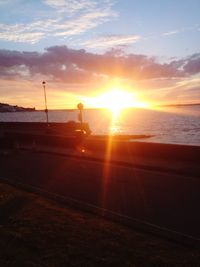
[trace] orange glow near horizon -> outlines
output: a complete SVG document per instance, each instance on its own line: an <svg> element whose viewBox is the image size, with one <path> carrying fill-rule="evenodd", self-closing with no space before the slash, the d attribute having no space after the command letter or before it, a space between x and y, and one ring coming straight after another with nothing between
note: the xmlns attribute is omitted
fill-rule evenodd
<svg viewBox="0 0 200 267"><path fill-rule="evenodd" d="M151 104L143 101L140 101L136 93L130 92L129 90L125 90L118 87L114 87L110 89L109 89L105 92L92 98L85 98L84 100L86 104L87 105L91 106L91 105L96 108L106 108L112 111L113 117L117 117L120 114L121 110L128 108L151 108Z"/></svg>
<svg viewBox="0 0 200 267"><path fill-rule="evenodd" d="M99 100L103 108L104 107L110 109L112 112L114 117L118 115L122 109L127 108L132 106L135 101L135 97L134 94L132 94L126 91L116 88L115 88L111 90L99 97Z"/></svg>

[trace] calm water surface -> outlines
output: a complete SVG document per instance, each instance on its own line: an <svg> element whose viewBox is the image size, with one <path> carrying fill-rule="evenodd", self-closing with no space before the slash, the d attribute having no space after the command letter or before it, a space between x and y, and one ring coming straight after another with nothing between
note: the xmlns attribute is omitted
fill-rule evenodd
<svg viewBox="0 0 200 267"><path fill-rule="evenodd" d="M136 109L123 110L117 118L113 119L111 112L107 110L84 110L84 121L88 122L93 134L107 134L111 132L114 134L146 134L154 136L145 140L147 141L167 143L188 144L200 145L200 105L194 106L167 107L164 111L160 111ZM46 121L45 113L41 111L37 111L35 112L26 112L4 113L0 113L0 121L44 122ZM66 110L62 111L49 111L49 122L64 122L72 120L77 121L77 117L78 111L68 111Z"/></svg>

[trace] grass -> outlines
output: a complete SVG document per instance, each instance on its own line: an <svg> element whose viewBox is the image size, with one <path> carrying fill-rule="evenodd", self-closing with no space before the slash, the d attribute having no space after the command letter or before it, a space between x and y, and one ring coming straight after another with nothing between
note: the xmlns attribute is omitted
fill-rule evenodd
<svg viewBox="0 0 200 267"><path fill-rule="evenodd" d="M31 193L25 192L4 184L0 184L0 266L18 266L23 267L42 266L54 267L71 266L200 266L200 252L196 249L185 247L152 235L134 230L116 223L109 221L97 216L64 206Z"/></svg>

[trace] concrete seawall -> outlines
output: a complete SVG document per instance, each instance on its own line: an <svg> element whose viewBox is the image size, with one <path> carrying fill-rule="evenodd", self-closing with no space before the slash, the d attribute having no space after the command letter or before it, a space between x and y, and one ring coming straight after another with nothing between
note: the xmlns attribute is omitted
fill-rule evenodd
<svg viewBox="0 0 200 267"><path fill-rule="evenodd" d="M0 136L11 141L18 141L22 143L30 143L34 141L40 144L48 144L54 146L54 145L67 148L70 144L75 147L80 142L89 150L98 153L108 153L108 148L111 155L120 155L128 157L130 156L149 157L161 159L171 159L173 158L177 160L194 162L199 163L200 151L200 146L165 144L148 142L148 136L140 135L132 136L127 136L123 138L119 138L106 136L88 136L90 133L89 125L85 122L81 127L79 123L72 122L66 123L51 123L48 125L44 123L2 122L0 122ZM88 137L83 141L78 131L82 127L86 132ZM141 142L146 136L147 138L145 142ZM140 143L136 141L140 139Z"/></svg>
<svg viewBox="0 0 200 267"><path fill-rule="evenodd" d="M62 135L48 134L36 132L14 131L7 131L0 140L0 147L29 146L35 146L38 150L42 146L46 146L49 150L54 149L65 152L71 149L75 151L82 148L85 153L80 156L96 159L104 161L122 162L130 165L137 166L136 165L153 167L158 170L171 170L177 173L199 177L200 175L200 146L179 145L169 144L162 144L156 143L120 140L113 139L110 137L106 137L99 139L94 136L90 136L84 139L84 136L75 134L66 136Z"/></svg>

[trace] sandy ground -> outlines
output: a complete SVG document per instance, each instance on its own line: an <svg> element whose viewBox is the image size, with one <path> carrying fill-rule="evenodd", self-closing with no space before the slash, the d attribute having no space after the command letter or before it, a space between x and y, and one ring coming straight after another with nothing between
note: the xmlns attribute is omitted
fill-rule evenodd
<svg viewBox="0 0 200 267"><path fill-rule="evenodd" d="M125 266L199 266L200 258L200 253L198 250L176 244L146 233L140 232L121 225L120 224L111 222L94 215L75 210L68 207L59 205L53 201L47 200L34 194L25 192L4 184L0 184L0 266L52 266Z"/></svg>

